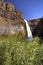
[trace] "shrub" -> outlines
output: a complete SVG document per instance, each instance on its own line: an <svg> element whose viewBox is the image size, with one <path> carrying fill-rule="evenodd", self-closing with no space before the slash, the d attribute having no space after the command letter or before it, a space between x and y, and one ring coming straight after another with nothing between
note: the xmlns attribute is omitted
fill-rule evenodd
<svg viewBox="0 0 43 65"><path fill-rule="evenodd" d="M22 41L18 40L20 41L16 40L15 39L12 35L12 37L8 36L9 37L0 39L0 65L41 65L41 57L42 55L41 54L42 50L41 52L39 51L43 49L40 48L39 40L40 39L36 38L32 41ZM17 39L18 39L18 38L17 37ZM3 41L2 42L2 40L3 40ZM42 52L42 54L43 54L43 53Z"/></svg>

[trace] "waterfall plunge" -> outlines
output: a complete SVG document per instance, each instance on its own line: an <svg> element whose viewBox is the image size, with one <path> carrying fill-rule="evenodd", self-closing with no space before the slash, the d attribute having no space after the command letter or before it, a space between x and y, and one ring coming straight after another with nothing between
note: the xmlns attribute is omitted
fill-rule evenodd
<svg viewBox="0 0 43 65"><path fill-rule="evenodd" d="M28 38L32 40L33 38L31 30L29 25L28 24L27 20L24 19L26 26L27 34Z"/></svg>

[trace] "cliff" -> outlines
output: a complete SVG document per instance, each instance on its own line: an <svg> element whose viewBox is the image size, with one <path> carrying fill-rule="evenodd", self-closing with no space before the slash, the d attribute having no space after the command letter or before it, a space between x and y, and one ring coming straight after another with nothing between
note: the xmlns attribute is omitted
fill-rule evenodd
<svg viewBox="0 0 43 65"><path fill-rule="evenodd" d="M43 16L42 18L31 20L29 21L28 19L28 22L30 26L33 36L40 36L38 37L43 38Z"/></svg>
<svg viewBox="0 0 43 65"><path fill-rule="evenodd" d="M24 18L22 12L21 12L17 10L16 9L13 4L9 2L5 2L4 0L0 0L0 36L2 34L6 34L4 35L9 34L13 34L18 33L24 31L23 22L24 24Z"/></svg>
<svg viewBox="0 0 43 65"><path fill-rule="evenodd" d="M8 2L3 1L5 0L0 0L0 35L4 35L2 34L6 35L11 34L21 33L19 32L24 32L26 27L25 26L24 18L23 13L17 10L12 3ZM33 36L37 36L41 37L39 36L43 37L43 18L38 18L40 19L28 20L27 19L29 26L30 24L30 26ZM27 33L26 32L26 34L27 34Z"/></svg>

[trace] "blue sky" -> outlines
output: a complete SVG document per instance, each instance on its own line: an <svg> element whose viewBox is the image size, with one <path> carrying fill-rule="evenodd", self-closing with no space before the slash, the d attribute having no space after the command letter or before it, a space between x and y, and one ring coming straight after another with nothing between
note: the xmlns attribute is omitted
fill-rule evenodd
<svg viewBox="0 0 43 65"><path fill-rule="evenodd" d="M21 11L22 13L23 11L24 18L28 20L33 19L34 19L38 18L43 17L43 0L7 0L5 1L12 2L14 4L15 8Z"/></svg>

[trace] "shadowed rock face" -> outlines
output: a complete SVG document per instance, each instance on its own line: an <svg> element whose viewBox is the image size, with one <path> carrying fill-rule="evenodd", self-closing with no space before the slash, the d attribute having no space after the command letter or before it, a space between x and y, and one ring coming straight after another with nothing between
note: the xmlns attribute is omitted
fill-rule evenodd
<svg viewBox="0 0 43 65"><path fill-rule="evenodd" d="M20 11L16 10L13 4L11 3L5 2L4 0L0 0L0 35L5 34L5 35L8 34L13 34L21 32L25 31L24 30L24 29L23 25L24 26L23 22L24 24L24 19L23 15Z"/></svg>
<svg viewBox="0 0 43 65"><path fill-rule="evenodd" d="M35 36L40 36L38 37L43 38L43 18L41 18L37 19L28 21L32 31L34 37Z"/></svg>

